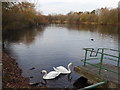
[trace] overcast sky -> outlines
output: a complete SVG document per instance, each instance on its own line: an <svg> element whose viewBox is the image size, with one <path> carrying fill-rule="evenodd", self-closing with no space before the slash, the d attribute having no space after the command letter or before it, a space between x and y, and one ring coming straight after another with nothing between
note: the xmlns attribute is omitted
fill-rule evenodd
<svg viewBox="0 0 120 90"><path fill-rule="evenodd" d="M46 15L51 14L65 14L71 11L92 11L92 10L104 7L114 8L118 7L118 4L119 0L34 0L35 3L37 3L37 9L41 11L42 11L42 13Z"/></svg>

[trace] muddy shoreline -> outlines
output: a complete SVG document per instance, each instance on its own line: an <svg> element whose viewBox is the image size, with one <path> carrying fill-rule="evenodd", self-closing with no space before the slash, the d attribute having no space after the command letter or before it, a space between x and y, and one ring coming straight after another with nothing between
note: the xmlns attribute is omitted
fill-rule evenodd
<svg viewBox="0 0 120 90"><path fill-rule="evenodd" d="M22 74L22 68L21 70L19 66L18 68L18 63L17 65L16 60L10 57L8 53L7 55L7 53L3 51L2 54L2 89L4 90L5 89L14 88L12 89L20 88L24 88L28 89L35 88L39 88L40 89L41 88L42 89L47 87L39 86L31 86L29 83L30 78L23 77L21 74Z"/></svg>
<svg viewBox="0 0 120 90"><path fill-rule="evenodd" d="M25 78L21 75L22 71L18 66L15 60L8 55L7 53L3 52L2 53L2 61L3 67L2 66L3 75L2 79L3 77L2 86L3 90L5 88L30 88L29 83L29 78Z"/></svg>

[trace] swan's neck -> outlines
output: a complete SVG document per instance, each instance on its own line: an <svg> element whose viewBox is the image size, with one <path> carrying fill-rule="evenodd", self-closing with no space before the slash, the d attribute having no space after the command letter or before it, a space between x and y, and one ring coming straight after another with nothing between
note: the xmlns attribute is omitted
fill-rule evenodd
<svg viewBox="0 0 120 90"><path fill-rule="evenodd" d="M68 65L68 71L71 72L70 67L72 65Z"/></svg>
<svg viewBox="0 0 120 90"><path fill-rule="evenodd" d="M44 76L44 78L47 74L47 72L43 72L45 73Z"/></svg>

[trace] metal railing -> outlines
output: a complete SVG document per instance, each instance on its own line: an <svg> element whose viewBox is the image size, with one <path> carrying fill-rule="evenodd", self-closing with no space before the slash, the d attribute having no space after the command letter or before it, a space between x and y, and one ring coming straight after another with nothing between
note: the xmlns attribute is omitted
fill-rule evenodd
<svg viewBox="0 0 120 90"><path fill-rule="evenodd" d="M103 85L109 82L106 80L103 81L98 83L85 87L82 89L80 90L88 90L94 88L98 88L98 87Z"/></svg>
<svg viewBox="0 0 120 90"><path fill-rule="evenodd" d="M111 49L105 48L99 48L96 50L93 48L83 48L84 51L85 49L85 59L81 60L84 62L84 66L86 66L86 64L88 64L99 68L100 70L99 69L99 74L101 74L101 70L104 69L102 70L106 70L110 72L115 73L120 75L120 74L119 70L118 72L104 67L102 67L104 58L105 59L110 60L118 63L117 64L117 65L115 66L120 67L119 65L120 61L120 51L118 50ZM100 59L99 62L98 66L97 64L94 64L90 62L87 61L91 60L95 60L98 59L96 60ZM106 51L109 51L109 53L107 52L106 54ZM115 55L112 54L113 51ZM98 57L99 55L99 58L95 58L96 57ZM88 55L89 53L89 57L88 59ZM90 57L94 57L94 58L90 58ZM108 58L109 57L111 58Z"/></svg>

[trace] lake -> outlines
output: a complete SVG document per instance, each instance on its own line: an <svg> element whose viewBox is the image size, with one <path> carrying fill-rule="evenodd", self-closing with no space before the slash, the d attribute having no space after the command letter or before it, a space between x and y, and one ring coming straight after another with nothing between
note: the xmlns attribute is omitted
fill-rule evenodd
<svg viewBox="0 0 120 90"><path fill-rule="evenodd" d="M41 70L46 69L48 72L54 69L52 68L61 65L67 67L68 63L71 62L73 63L73 66L71 66L72 73L69 75L61 75L57 78L53 80L47 80L47 83L44 85L50 88L74 88L73 84L80 76L76 73L73 71L74 66L79 65L79 66L84 64L81 61L81 59L84 59L84 52L83 48L94 48L105 47L114 49L118 49L118 27L116 26L110 26L102 25L104 26L98 25L65 25L57 24L59 25L51 24L51 25L39 27L29 28L31 29L15 30L3 31L3 37L5 44L5 48L12 58L16 59L16 61L21 69L23 70L22 75L25 77L34 77L29 80L33 83L38 82L45 82L42 78L44 74L41 73ZM30 70L33 66L36 69ZM92 42L91 39L95 39ZM39 85L42 86L42 84Z"/></svg>

